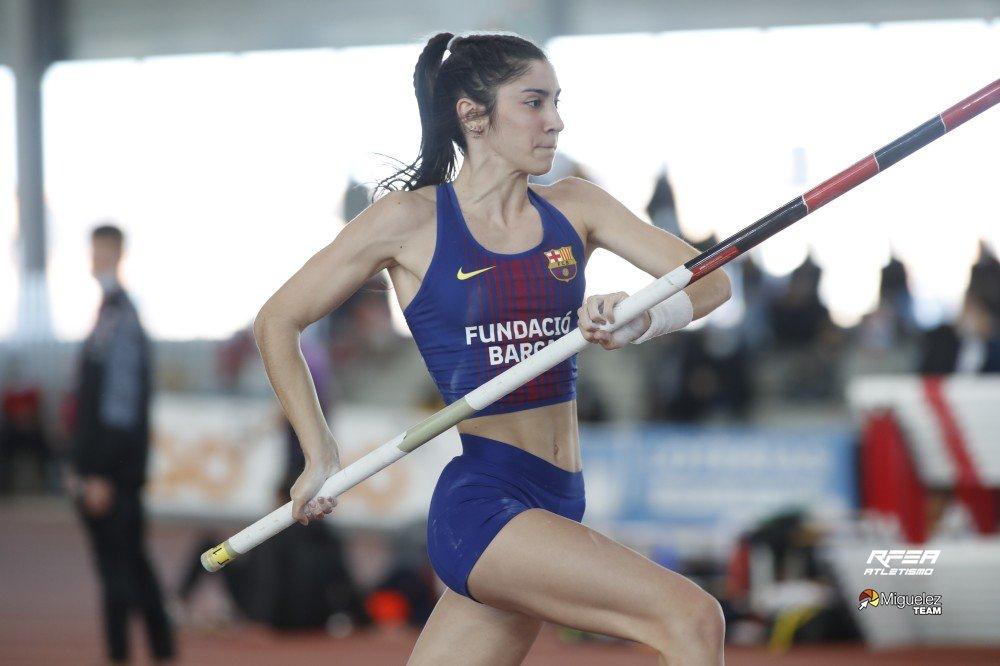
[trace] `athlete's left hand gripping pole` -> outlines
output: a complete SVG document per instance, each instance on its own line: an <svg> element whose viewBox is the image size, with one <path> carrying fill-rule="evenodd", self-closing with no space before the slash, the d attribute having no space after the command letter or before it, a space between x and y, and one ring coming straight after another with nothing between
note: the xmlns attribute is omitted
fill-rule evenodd
<svg viewBox="0 0 1000 666"><path fill-rule="evenodd" d="M617 304L614 310L616 324L606 328L612 331L748 250L971 118L1000 102L1000 80L997 80L928 121L713 247ZM317 495L337 496L386 467L433 438L585 348L587 343L580 330L576 328L518 364L341 470L326 481ZM294 523L289 502L202 555L202 564L208 571L217 571L228 563Z"/></svg>

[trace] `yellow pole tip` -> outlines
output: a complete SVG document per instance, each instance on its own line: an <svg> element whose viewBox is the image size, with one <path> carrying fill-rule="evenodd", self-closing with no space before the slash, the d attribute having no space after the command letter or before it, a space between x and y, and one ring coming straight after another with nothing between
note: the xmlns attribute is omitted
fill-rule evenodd
<svg viewBox="0 0 1000 666"><path fill-rule="evenodd" d="M203 567L209 572L217 572L235 558L236 554L225 542L215 547L206 551L201 555L200 560Z"/></svg>

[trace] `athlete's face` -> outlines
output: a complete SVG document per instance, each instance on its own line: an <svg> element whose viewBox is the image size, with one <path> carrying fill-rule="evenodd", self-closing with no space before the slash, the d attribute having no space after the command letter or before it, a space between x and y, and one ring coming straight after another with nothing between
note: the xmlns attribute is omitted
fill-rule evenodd
<svg viewBox="0 0 1000 666"><path fill-rule="evenodd" d="M499 87L494 122L484 133L480 141L519 171L539 176L550 170L554 157L559 134L564 128L557 106L560 89L554 69L547 61L533 60L528 71L522 76Z"/></svg>

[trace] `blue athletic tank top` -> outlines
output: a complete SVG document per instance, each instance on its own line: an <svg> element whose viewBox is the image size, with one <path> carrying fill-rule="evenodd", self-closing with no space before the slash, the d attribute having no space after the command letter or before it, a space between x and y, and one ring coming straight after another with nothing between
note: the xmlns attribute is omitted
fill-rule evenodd
<svg viewBox="0 0 1000 666"><path fill-rule="evenodd" d="M404 315L419 350L446 404L450 404L577 326L577 309L583 304L585 250L578 234L561 212L529 188L527 196L540 215L543 228L543 240L533 249L514 254L498 254L485 249L474 239L461 212L452 184L443 182L436 190L437 218L436 247L426 275ZM568 401L576 397L577 362L575 354L476 415L507 413Z"/></svg>

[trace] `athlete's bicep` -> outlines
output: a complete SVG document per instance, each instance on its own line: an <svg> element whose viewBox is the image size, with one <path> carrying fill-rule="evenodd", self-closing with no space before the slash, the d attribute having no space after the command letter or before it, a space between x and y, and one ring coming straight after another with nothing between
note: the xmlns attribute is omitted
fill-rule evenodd
<svg viewBox="0 0 1000 666"><path fill-rule="evenodd" d="M588 236L588 247L602 247L621 257L655 277L661 277L699 254L698 250L681 239L642 220L607 192L587 181L580 180L573 184L586 211L585 223ZM716 271L685 289L692 301L695 318L700 318L727 300L731 294L731 286L727 275L722 271Z"/></svg>
<svg viewBox="0 0 1000 666"><path fill-rule="evenodd" d="M586 217L585 222L588 234L588 248L604 248L621 257L655 277L659 277L696 256L698 251L683 240L642 220L616 199L598 186L577 178L576 188L579 196L585 203Z"/></svg>
<svg viewBox="0 0 1000 666"><path fill-rule="evenodd" d="M398 204L391 195L372 205L346 225L332 242L309 259L267 302L261 310L261 315L284 320L294 324L301 330L324 316L347 300L365 281L394 262L398 226L396 216L400 212L394 209Z"/></svg>

